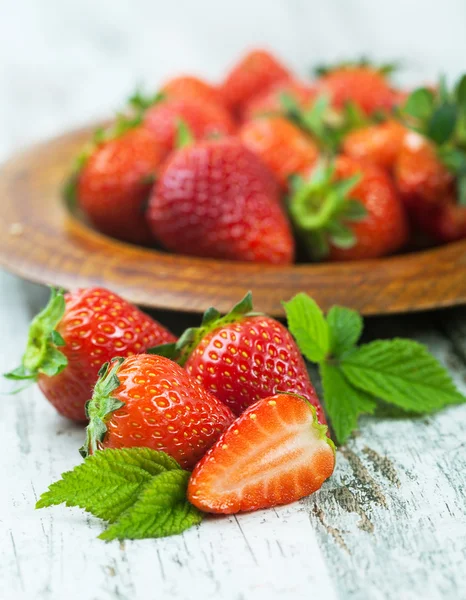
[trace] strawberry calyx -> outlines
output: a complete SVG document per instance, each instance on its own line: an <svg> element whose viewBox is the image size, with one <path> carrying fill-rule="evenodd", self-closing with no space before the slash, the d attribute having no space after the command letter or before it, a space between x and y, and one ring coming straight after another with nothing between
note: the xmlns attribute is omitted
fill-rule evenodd
<svg viewBox="0 0 466 600"><path fill-rule="evenodd" d="M147 353L160 355L170 359L178 363L179 365L184 366L189 357L204 337L209 333L214 330L229 324L240 321L247 317L261 314L253 311L252 293L248 292L241 301L234 306L226 315L222 316L220 312L212 306L205 311L200 327L194 327L186 329L177 342L159 345L147 350Z"/></svg>
<svg viewBox="0 0 466 600"><path fill-rule="evenodd" d="M60 373L68 364L67 357L58 348L64 346L65 342L56 328L62 319L65 312L65 301L63 291L52 287L49 301L45 308L32 320L29 330L27 345L19 367L4 375L8 379L15 381L26 381L30 383L36 382L40 374L52 377ZM20 388L13 391L17 392L24 388Z"/></svg>
<svg viewBox="0 0 466 600"><path fill-rule="evenodd" d="M335 171L335 166L333 162L321 162L316 167L307 181L299 177L294 177L291 183L292 187L292 194L289 201L289 208L291 219L293 223L308 249L312 258L316 260L320 260L329 254L331 244L339 248L346 249L353 247L357 241L355 234L346 223L361 221L366 217L367 212L363 204L356 199L350 197L349 194L361 179L361 174L356 174L349 178L336 181L334 177Z"/></svg>
<svg viewBox="0 0 466 600"><path fill-rule="evenodd" d="M370 118L366 117L361 110L355 103L347 102L342 109L336 109L331 106L330 96L326 94L321 94L316 97L310 106L306 108L300 105L292 94L284 93L279 96L284 115L305 133L311 136L318 145L322 154L332 156L338 152L346 135L352 131L372 124L376 121L376 117Z"/></svg>
<svg viewBox="0 0 466 600"><path fill-rule="evenodd" d="M124 406L124 403L111 395L120 385L120 381L118 377L118 372L122 363L125 358L119 357L115 357L110 362L104 363L99 371L99 378L94 387L92 398L86 404L85 409L86 415L89 420L86 430L86 441L79 451L84 458L91 454L95 453L99 448L99 443L102 442L107 432L106 419L116 410Z"/></svg>
<svg viewBox="0 0 466 600"><path fill-rule="evenodd" d="M351 61L343 61L331 64L321 64L313 68L314 75L320 77L336 71L366 68L378 73L387 77L391 75L400 68L400 62L393 62L376 64L368 58L363 56L361 58Z"/></svg>
<svg viewBox="0 0 466 600"><path fill-rule="evenodd" d="M421 87L414 90L408 97L403 106L399 108L398 117L407 127L421 134L434 144L440 161L457 179L457 200L459 205L466 206L466 73L450 89L442 77L436 89Z"/></svg>
<svg viewBox="0 0 466 600"><path fill-rule="evenodd" d="M70 204L74 204L76 200L77 183L81 172L89 159L98 147L105 143L121 137L126 133L142 124L145 113L148 109L164 99L165 95L159 91L153 95L145 95L138 89L128 100L129 111L125 112L118 112L114 121L108 127L100 127L95 130L91 139L82 149L74 161L71 169L71 173L65 182L63 188L63 196Z"/></svg>

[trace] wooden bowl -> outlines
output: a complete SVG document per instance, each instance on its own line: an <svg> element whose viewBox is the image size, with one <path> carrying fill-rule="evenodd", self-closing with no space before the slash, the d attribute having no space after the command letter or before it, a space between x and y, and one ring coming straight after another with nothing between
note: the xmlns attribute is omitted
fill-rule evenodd
<svg viewBox="0 0 466 600"><path fill-rule="evenodd" d="M148 307L194 312L202 311L212 305L224 313L249 290L253 291L256 309L275 316L284 316L281 302L301 291L308 292L325 311L335 304L348 306L366 315L396 313L456 305L466 302L466 240L425 251L375 260L343 263L278 266L243 263L180 256L123 243L107 237L89 227L82 218L71 212L61 196L62 184L78 151L89 138L94 128L87 128L69 133L34 147L7 162L0 170L0 194L2 210L0 220L0 264L11 272L36 282L70 288L93 286L106 286L136 304Z"/></svg>

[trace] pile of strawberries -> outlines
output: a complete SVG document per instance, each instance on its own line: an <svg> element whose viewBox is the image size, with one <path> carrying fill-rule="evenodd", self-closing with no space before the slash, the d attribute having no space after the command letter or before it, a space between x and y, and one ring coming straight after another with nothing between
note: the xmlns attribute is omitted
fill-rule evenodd
<svg viewBox="0 0 466 600"><path fill-rule="evenodd" d="M466 159L463 151L465 84L451 94L442 84L437 88L422 88L410 94L393 88L387 71L364 63L341 65L321 72L313 82L300 81L270 53L256 49L242 58L217 87L190 75L169 80L151 99L135 94L128 109L108 130L99 130L80 158L68 189L93 225L103 233L131 243L158 246L175 253L232 260L287 264L300 260L351 260L384 256L421 240L422 244L446 242L466 237L466 209L463 204Z"/></svg>
<svg viewBox="0 0 466 600"><path fill-rule="evenodd" d="M252 510L294 501L318 489L334 470L335 449L327 434L325 417L299 350L289 331L275 319L253 312L250 293L224 317L214 309L206 311L200 327L188 329L178 340L167 329L115 294L105 289L93 288L64 294L53 289L49 304L31 322L28 342L21 366L6 376L17 382L36 382L46 397L62 415L76 421L88 421L86 441L80 452L85 456L107 449L143 447L167 453L184 469L193 470L187 492L189 501L204 512L225 513Z"/></svg>

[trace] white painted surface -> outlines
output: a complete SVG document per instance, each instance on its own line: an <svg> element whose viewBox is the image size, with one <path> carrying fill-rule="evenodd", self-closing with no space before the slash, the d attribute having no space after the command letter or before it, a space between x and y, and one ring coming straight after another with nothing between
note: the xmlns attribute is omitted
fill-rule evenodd
<svg viewBox="0 0 466 600"><path fill-rule="evenodd" d="M466 407L459 407L426 419L366 419L359 435L339 458L335 476L314 497L289 507L226 519L213 519L177 538L106 544L96 539L101 525L80 511L61 507L34 512L35 497L77 461L83 430L62 420L34 388L13 397L0 397L0 598L88 600L204 599L262 600L314 598L363 600L466 599L465 565L466 561ZM394 0L390 3L370 1L238 0L234 3L180 0L174 2L95 0L64 2L60 0L0 0L0 159L32 141L110 113L139 81L153 86L174 72L193 71L215 79L246 46L261 43L275 49L302 74L310 63L369 53L379 60L406 59L405 81L434 78L441 69L453 76L464 68L466 5L460 0L447 0L442 3ZM371 321L367 328L371 335L410 335L427 343L452 370L460 387L465 391L466 313L462 310L435 315ZM42 289L0 272L0 371L14 367L23 349L28 322L47 297ZM0 392L6 392L7 384L0 380Z"/></svg>

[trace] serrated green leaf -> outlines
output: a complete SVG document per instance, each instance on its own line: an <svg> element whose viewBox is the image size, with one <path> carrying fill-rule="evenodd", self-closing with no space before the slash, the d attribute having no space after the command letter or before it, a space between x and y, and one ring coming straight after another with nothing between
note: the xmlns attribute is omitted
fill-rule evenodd
<svg viewBox="0 0 466 600"><path fill-rule="evenodd" d="M190 473L182 470L177 470L162 473L154 478L146 485L136 502L121 515L116 523L112 525L98 537L103 540L108 541L115 539L135 539L154 538L183 533L186 529L201 522L203 514L187 501L186 494Z"/></svg>
<svg viewBox="0 0 466 600"><path fill-rule="evenodd" d="M288 327L292 334L295 338L301 351L307 359L313 362L320 362L325 359L329 351L329 335L328 326L320 307L316 304L314 300L304 293L299 293L288 302L283 303L288 321Z"/></svg>
<svg viewBox="0 0 466 600"><path fill-rule="evenodd" d="M363 391L357 389L349 383L338 366L324 362L319 367L319 371L321 376L323 389L325 409L330 419L333 430L338 441L341 444L345 443L351 434L358 426L358 417L362 414L369 414L373 413L376 407L376 403L372 397Z"/></svg>
<svg viewBox="0 0 466 600"><path fill-rule="evenodd" d="M426 135L436 143L438 144L442 144L448 141L452 135L455 129L457 117L457 109L455 105L451 104L443 104L437 108L432 115L426 129Z"/></svg>
<svg viewBox="0 0 466 600"><path fill-rule="evenodd" d="M77 506L98 517L113 523L123 512L135 503L142 488L155 477L167 471L180 470L179 464L165 453L141 447L142 448L110 449L96 452L71 471L64 473L61 479L50 486L48 491L41 495L35 508L42 508L63 503L69 506Z"/></svg>
<svg viewBox="0 0 466 600"><path fill-rule="evenodd" d="M362 333L363 327L363 320L361 316L358 312L345 307L337 306L333 306L329 311L327 315L327 322L329 327L330 343L330 351L333 356L338 358L344 353L352 349L357 343Z"/></svg>
<svg viewBox="0 0 466 600"><path fill-rule="evenodd" d="M340 364L345 377L356 387L388 403L392 403L404 409L420 413L427 413L436 411L448 405L465 402L466 398L457 390L447 370L430 354L425 346L411 340L396 338L392 340L378 340L362 346L342 358Z"/></svg>

